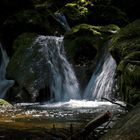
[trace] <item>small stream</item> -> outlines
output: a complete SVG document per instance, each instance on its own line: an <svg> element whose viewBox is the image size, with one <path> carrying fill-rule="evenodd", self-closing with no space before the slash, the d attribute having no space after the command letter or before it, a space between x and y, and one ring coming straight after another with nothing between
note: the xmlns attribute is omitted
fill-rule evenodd
<svg viewBox="0 0 140 140"><path fill-rule="evenodd" d="M113 104L109 102L92 101L82 100L71 100L68 102L46 103L42 104L36 103L35 104L31 103L24 103L16 104L13 108L5 109L1 109L0 112L0 123L1 123L16 127L44 127L48 129L51 129L55 124L55 128L68 128L72 124L74 128L80 127L84 127L87 123L99 115L103 114L109 110L112 114L115 120L121 115L119 114L124 114L125 110L119 106ZM121 101L120 104L122 104Z"/></svg>

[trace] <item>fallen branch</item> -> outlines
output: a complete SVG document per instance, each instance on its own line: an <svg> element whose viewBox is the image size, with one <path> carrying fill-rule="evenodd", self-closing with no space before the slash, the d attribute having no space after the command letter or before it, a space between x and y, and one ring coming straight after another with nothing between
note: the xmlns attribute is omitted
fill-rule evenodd
<svg viewBox="0 0 140 140"><path fill-rule="evenodd" d="M98 127L105 123L105 122L109 121L110 117L111 119L112 114L108 111L107 112L97 117L91 121L86 125L82 131L70 137L72 138L69 138L73 140L76 139L80 137L85 138L86 137Z"/></svg>
<svg viewBox="0 0 140 140"><path fill-rule="evenodd" d="M83 130L83 132L82 132L84 136L88 135L96 128L108 121L109 121L110 117L111 119L112 114L108 111L106 113L97 117L88 123Z"/></svg>
<svg viewBox="0 0 140 140"><path fill-rule="evenodd" d="M100 98L103 99L112 103L113 104L119 105L121 107L125 109L127 109L127 107L115 102L110 100L106 98ZM132 107L135 107L131 104L125 103Z"/></svg>

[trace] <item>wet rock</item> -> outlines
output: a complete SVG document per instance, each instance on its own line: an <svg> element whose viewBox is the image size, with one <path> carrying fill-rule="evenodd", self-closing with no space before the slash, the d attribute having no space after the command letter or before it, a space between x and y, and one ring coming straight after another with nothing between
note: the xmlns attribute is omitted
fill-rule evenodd
<svg viewBox="0 0 140 140"><path fill-rule="evenodd" d="M48 87L49 80L48 75L48 71L47 62L45 56L43 56L40 50L41 48L41 46L34 42L36 41L37 35L32 33L25 33L20 36L17 39L14 44L15 52L11 59L7 68L7 77L14 80L16 84L14 86L11 90L9 94L7 94L8 98L12 97L12 98L17 100L15 101L23 101L25 102L30 101L34 101L39 94L40 90L46 88L44 87ZM48 93L46 93L47 97L49 96Z"/></svg>
<svg viewBox="0 0 140 140"><path fill-rule="evenodd" d="M140 20L136 20L136 21L128 25L124 28L123 28L112 38L112 42L110 47L110 51L113 56L115 59L118 65L117 71L118 75L120 89L120 93L124 100L125 101L130 103L135 104L140 101L140 89L139 85L140 73L140 33Z"/></svg>
<svg viewBox="0 0 140 140"><path fill-rule="evenodd" d="M125 116L122 120L118 121L110 131L102 137L101 138L100 140L138 140L140 137L140 114L139 116L140 112L140 102L134 109Z"/></svg>
<svg viewBox="0 0 140 140"><path fill-rule="evenodd" d="M118 27L114 25L100 26L94 26L86 24L81 24L77 26L76 26L71 29L71 31L67 32L66 33L64 37L64 44L67 55L68 58L73 65L74 65L77 76L80 82L81 82L82 88L85 87L85 86L89 80L99 59L103 54L103 49L106 41L110 39L111 35L120 29Z"/></svg>

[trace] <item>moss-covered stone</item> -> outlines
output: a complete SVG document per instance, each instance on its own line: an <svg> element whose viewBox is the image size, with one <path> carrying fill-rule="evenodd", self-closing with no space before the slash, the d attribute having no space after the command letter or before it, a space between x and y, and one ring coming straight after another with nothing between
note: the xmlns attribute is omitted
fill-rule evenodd
<svg viewBox="0 0 140 140"><path fill-rule="evenodd" d="M86 15L88 12L88 8L85 7L85 6L77 4L77 2L72 2L74 3L70 3L66 4L64 8L60 10L62 11L60 12L63 12L67 19L70 25L72 26L81 22L87 21L86 20Z"/></svg>
<svg viewBox="0 0 140 140"><path fill-rule="evenodd" d="M63 13L66 17L68 21L68 22L70 25L72 27L78 24L84 23L88 23L87 14L88 16L89 10L93 5L91 1L83 0L75 0L74 2L68 3L62 8L59 11Z"/></svg>
<svg viewBox="0 0 140 140"><path fill-rule="evenodd" d="M99 58L103 55L102 51L104 44L107 40L109 40L113 33L117 32L119 29L118 27L114 25L100 26L94 26L86 24L81 24L77 26L76 26L71 29L71 31L67 32L66 33L64 37L64 44L68 59L73 63L76 69L77 73L77 77L78 77L80 81L84 82L84 84L81 83L83 88L91 76ZM84 80L82 79L80 78L84 78ZM81 72L81 76L80 74Z"/></svg>
<svg viewBox="0 0 140 140"><path fill-rule="evenodd" d="M135 104L139 101L140 97L140 89L139 85L140 73L140 20L136 20L136 21L128 25L124 28L122 28L117 34L116 33L112 39L112 42L110 47L110 51L117 62L118 64L117 70L118 72L120 87L120 93L124 100L130 103Z"/></svg>
<svg viewBox="0 0 140 140"><path fill-rule="evenodd" d="M111 46L110 51L111 51L113 56L117 61L118 62L125 57L125 56L133 51L139 51L140 49L140 41L139 37L140 33L140 20L138 20L128 25L124 28L123 28L113 37Z"/></svg>
<svg viewBox="0 0 140 140"><path fill-rule="evenodd" d="M12 107L12 104L9 103L3 99L0 99L0 107Z"/></svg>
<svg viewBox="0 0 140 140"><path fill-rule="evenodd" d="M44 57L40 51L41 47L41 46L34 42L36 41L37 36L38 35L29 33L25 33L23 34L17 38L14 44L16 50L9 63L7 70L7 77L11 79L14 79L17 84L15 84L19 87L15 88L19 90L14 90L13 88L13 91L17 91L17 96L22 99L22 101L30 101L35 97L38 96L40 89L41 89L45 88L48 83L48 72L47 74L48 69L46 60L45 55ZM30 98L27 100L27 97L32 97ZM13 96L15 94L14 92Z"/></svg>
<svg viewBox="0 0 140 140"><path fill-rule="evenodd" d="M79 57L81 54L81 57L87 57L87 60L88 59L92 59L96 56L97 50L100 51L100 48L106 40L108 40L112 34L119 30L119 28L118 27L114 25L100 26L94 26L86 24L80 24L80 25L73 27L70 31L65 34L64 41L65 49L71 59L77 64L78 59L80 59ZM86 54L85 55L83 54L82 53L82 52ZM87 56L86 55L87 52ZM80 61L79 62L80 64Z"/></svg>
<svg viewBox="0 0 140 140"><path fill-rule="evenodd" d="M82 50L87 50L87 53L92 53L92 52L88 50L87 46L92 46L89 49L93 49L92 48L96 51L98 48L97 49L97 44L101 43L100 42L99 40L103 40L102 39L101 33L96 30L91 26L89 25L84 24L77 26L72 29L71 31L66 33L65 36L64 41L65 49L68 53L70 58L71 57L74 61L76 64L77 62L78 60L79 62L80 64L80 61L77 59L81 59L79 58L78 58L82 52L83 51L84 53L86 52ZM95 57L96 53L95 55L92 56ZM80 56L83 57L85 56ZM86 33L86 37L85 35ZM79 51L79 55L78 53ZM88 55L87 56L88 58Z"/></svg>

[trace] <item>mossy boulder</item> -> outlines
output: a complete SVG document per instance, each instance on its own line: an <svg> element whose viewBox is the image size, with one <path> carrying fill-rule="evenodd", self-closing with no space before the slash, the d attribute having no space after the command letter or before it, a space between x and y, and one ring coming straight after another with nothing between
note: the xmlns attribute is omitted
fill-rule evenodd
<svg viewBox="0 0 140 140"><path fill-rule="evenodd" d="M92 6L92 3L88 1L82 0L77 0L79 1L75 1L71 3L68 3L62 8L60 10L66 17L67 20L71 27L78 24L82 23L86 23L88 22L87 20L88 8Z"/></svg>
<svg viewBox="0 0 140 140"><path fill-rule="evenodd" d="M66 33L64 37L64 41L65 49L68 54L68 56L74 63L78 65L79 64L83 62L79 60L86 58L85 59L85 63L86 61L86 59L93 60L93 59L96 55L97 51L100 51L101 47L105 42L105 41L109 40L113 33L114 33L119 30L119 26L118 28L116 25L98 26L94 26L86 24L81 24L77 26L76 26L71 29L71 31L67 32ZM84 54L85 52L85 56Z"/></svg>
<svg viewBox="0 0 140 140"><path fill-rule="evenodd" d="M63 10L63 12L66 16L69 23L72 24L80 23L82 20L85 20L85 17L87 16L85 16L88 11L88 9L84 7L81 7L75 3L68 3Z"/></svg>
<svg viewBox="0 0 140 140"><path fill-rule="evenodd" d="M119 81L120 89L121 96L122 96L124 100L130 103L135 104L139 101L140 101L140 89L139 85L140 73L140 20L136 20L136 21L130 24L123 28L112 38L112 42L110 47L110 51L113 56L115 59L118 65L117 69Z"/></svg>
<svg viewBox="0 0 140 140"><path fill-rule="evenodd" d="M0 99L0 107L12 107L12 104L11 104L5 100L4 99Z"/></svg>
<svg viewBox="0 0 140 140"><path fill-rule="evenodd" d="M66 33L64 37L64 45L67 56L71 63L73 63L75 68L78 79L84 83L81 83L82 87L84 87L91 76L96 65L98 61L103 54L103 47L106 41L109 40L113 33L120 29L118 27L114 25L100 26L94 26L86 24L81 24L77 26L76 26L71 29L71 31L67 32Z"/></svg>
<svg viewBox="0 0 140 140"><path fill-rule="evenodd" d="M139 24L140 26L140 20L138 20L128 25L124 28L123 28L113 37L112 42L111 48L110 50L113 56L116 60L119 63L124 57L133 52L138 51L140 50L140 38L139 40L140 33L140 29Z"/></svg>
<svg viewBox="0 0 140 140"><path fill-rule="evenodd" d="M48 75L47 70L48 72L47 62L45 57L40 50L41 48L41 46L37 44L36 40L37 36L36 34L30 33L24 33L17 38L14 43L15 52L11 59L7 68L7 77L11 79L15 80L15 85L7 95L7 98L12 98L13 100L16 99L16 101L31 101L36 100L37 96L39 96L40 90L44 89L45 90L48 86ZM47 97L49 93L45 92L45 93Z"/></svg>

